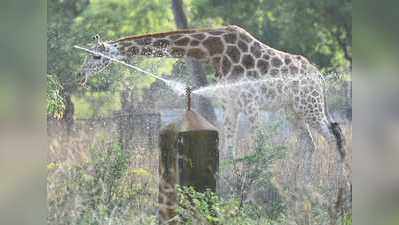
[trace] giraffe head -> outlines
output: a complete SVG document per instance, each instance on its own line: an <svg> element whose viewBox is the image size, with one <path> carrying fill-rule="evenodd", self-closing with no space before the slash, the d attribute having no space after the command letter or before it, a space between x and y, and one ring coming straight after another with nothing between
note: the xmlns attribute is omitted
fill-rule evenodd
<svg viewBox="0 0 399 225"><path fill-rule="evenodd" d="M94 47L90 48L91 51L95 52L85 57L83 64L79 73L78 72L78 77L83 85L86 83L88 78L93 75L100 72L110 65L112 61L109 58L102 56L105 55L115 58L119 58L119 51L116 44L112 44L105 42L101 41L100 36L96 34L93 38L95 41Z"/></svg>

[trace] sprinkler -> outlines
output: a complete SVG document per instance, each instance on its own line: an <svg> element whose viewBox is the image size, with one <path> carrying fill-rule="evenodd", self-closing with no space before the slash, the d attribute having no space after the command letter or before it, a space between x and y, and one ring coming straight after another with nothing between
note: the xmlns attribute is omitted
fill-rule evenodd
<svg viewBox="0 0 399 225"><path fill-rule="evenodd" d="M192 90L190 86L187 86L186 88L187 104L187 111L191 111L191 96Z"/></svg>

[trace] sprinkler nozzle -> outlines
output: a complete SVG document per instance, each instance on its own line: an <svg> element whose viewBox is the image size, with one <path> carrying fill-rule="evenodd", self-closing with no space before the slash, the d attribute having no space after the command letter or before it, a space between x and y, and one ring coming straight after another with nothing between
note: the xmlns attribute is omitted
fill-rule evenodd
<svg viewBox="0 0 399 225"><path fill-rule="evenodd" d="M192 90L190 86L187 86L186 88L187 104L187 111L190 111L191 109L191 96Z"/></svg>

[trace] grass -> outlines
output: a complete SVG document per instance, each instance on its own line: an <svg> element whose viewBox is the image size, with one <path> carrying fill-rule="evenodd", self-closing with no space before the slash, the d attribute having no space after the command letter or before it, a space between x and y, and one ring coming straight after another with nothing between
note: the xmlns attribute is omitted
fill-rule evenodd
<svg viewBox="0 0 399 225"><path fill-rule="evenodd" d="M140 148L123 150L118 143L118 139L111 131L104 130L83 129L70 137L52 134L49 143L48 170L48 223L56 225L72 224L87 225L99 224L148 225L157 224L158 162L158 150ZM221 190L219 194L211 193L198 193L191 189L180 188L180 197L179 212L185 224L245 224L249 225L262 224L272 225L298 223L307 215L313 224L328 224L331 220L328 211L334 198L335 152L330 149L323 140L315 136L318 148L314 155L313 171L311 206L301 207L298 203L298 196L308 194L299 188L297 181L301 179L301 154L296 154L296 141L294 135L287 139L275 138L280 125L276 123L259 132L256 149L251 151L245 143L240 144L239 155L240 159L229 165L235 169L225 179L229 180L228 195ZM347 165L351 165L351 127L346 126L344 130L348 147ZM346 225L351 224L351 204L345 207L345 215L340 218L338 224ZM348 166L347 173L349 181L352 172ZM274 198L267 197L271 193L275 193Z"/></svg>

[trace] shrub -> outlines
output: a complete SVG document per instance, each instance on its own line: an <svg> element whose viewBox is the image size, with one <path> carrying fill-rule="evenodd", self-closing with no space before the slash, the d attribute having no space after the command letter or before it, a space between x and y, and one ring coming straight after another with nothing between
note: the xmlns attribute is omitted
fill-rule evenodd
<svg viewBox="0 0 399 225"><path fill-rule="evenodd" d="M78 163L71 163L67 161L49 163L48 168L48 223L56 225L71 224L93 225L108 224L156 224L155 209L155 205L156 189L150 187L150 183L156 183L152 174L143 168L129 168L131 156L117 145L101 142L91 147L88 159L82 161Z"/></svg>

